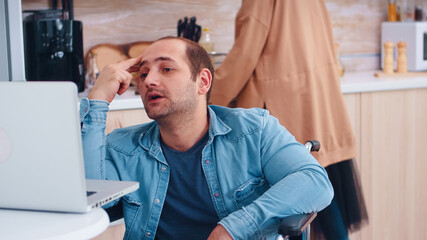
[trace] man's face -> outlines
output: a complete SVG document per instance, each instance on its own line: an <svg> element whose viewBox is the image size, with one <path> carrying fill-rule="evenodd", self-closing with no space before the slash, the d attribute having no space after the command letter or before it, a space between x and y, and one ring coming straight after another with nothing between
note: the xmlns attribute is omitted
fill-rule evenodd
<svg viewBox="0 0 427 240"><path fill-rule="evenodd" d="M142 56L141 66L139 70L139 88L144 107L148 115L151 119L158 120L167 119L170 117L179 117L179 114L190 114L196 110L198 98L196 83L192 78L185 52L186 48L185 43L178 40L170 39L156 42L147 49Z"/></svg>

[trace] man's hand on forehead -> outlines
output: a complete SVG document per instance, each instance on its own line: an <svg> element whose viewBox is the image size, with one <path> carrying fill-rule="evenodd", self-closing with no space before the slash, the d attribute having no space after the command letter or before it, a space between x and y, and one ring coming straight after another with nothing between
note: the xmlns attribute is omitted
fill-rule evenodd
<svg viewBox="0 0 427 240"><path fill-rule="evenodd" d="M117 63L108 65L102 70L95 83L88 95L88 99L94 99L105 100L111 102L114 98L116 94L122 95L128 88L131 81L135 76L134 71L137 74L142 57L137 58L133 58Z"/></svg>
<svg viewBox="0 0 427 240"><path fill-rule="evenodd" d="M126 69L124 69L128 72L132 74L133 78L137 77L138 75L139 70L141 65L142 56L135 58L135 61L130 61L128 60L133 60L133 58L131 59L125 60L125 61L129 61L129 63L128 65L127 63L123 65L124 68L129 67ZM133 64L130 67L129 64Z"/></svg>
<svg viewBox="0 0 427 240"><path fill-rule="evenodd" d="M119 64L121 68L129 72L129 73L138 72L140 67L141 59L142 61L142 56L141 56L137 58L132 58L121 62L117 64Z"/></svg>

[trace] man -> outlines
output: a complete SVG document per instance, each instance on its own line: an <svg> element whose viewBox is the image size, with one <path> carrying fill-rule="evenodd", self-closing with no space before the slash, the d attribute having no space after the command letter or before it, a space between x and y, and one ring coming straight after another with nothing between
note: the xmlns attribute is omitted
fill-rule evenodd
<svg viewBox="0 0 427 240"><path fill-rule="evenodd" d="M81 104L82 132L85 155L85 166L88 178L140 181L140 189L122 198L126 230L125 239L258 239L272 237L282 217L321 210L330 203L333 191L325 171L301 144L264 109L234 109L207 105L213 77L213 69L209 56L197 43L181 38L168 37L156 41L138 59L131 59L106 67L100 74L87 99L83 99ZM108 105L117 93L122 94L128 87L134 70L138 68L139 88L146 112L153 122L116 130L107 136L104 145L104 131Z"/></svg>

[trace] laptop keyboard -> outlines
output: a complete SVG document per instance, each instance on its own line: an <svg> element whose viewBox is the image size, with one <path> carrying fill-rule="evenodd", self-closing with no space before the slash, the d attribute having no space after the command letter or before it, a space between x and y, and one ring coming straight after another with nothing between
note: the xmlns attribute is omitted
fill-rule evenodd
<svg viewBox="0 0 427 240"><path fill-rule="evenodd" d="M87 191L87 197L88 197L96 193L96 191Z"/></svg>

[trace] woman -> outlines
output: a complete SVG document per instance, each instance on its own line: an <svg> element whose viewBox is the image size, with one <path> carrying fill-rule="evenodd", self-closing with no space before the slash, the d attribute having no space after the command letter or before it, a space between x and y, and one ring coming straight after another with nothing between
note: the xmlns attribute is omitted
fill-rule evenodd
<svg viewBox="0 0 427 240"><path fill-rule="evenodd" d="M322 231L327 239L348 239L348 230L356 230L367 217L352 158L356 156L355 147L355 137L345 107L341 91L337 64L335 56L332 29L327 9L323 0L243 0L242 5L236 17L235 36L235 43L223 63L215 72L211 97L211 104L245 108L256 107L267 108L301 143L310 140L319 140L322 146L319 152L313 154L322 166L326 167L335 190L335 196L332 205L318 214L317 221L320 227L314 228Z"/></svg>

